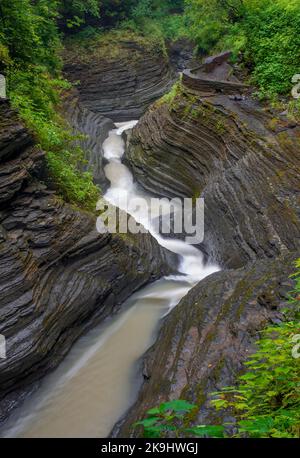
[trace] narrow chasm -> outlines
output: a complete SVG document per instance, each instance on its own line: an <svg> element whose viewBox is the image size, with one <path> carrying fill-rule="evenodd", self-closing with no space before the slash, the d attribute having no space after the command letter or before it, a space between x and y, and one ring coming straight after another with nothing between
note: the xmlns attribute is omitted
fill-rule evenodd
<svg viewBox="0 0 300 458"><path fill-rule="evenodd" d="M249 397L243 397L243 414L237 412L224 395L221 410L212 407L212 394L230 386L231 392L240 384L251 355L255 355L266 329L295 328L299 309L299 265L300 255L300 132L298 94L278 75L280 61L291 78L295 67L287 61L294 52L279 32L284 29L279 18L287 18L294 36L292 16L300 19L300 10L293 4L287 9L281 1L264 8L261 2L215 2L213 11L207 1L117 2L29 2L16 13L7 0L2 0L0 22L0 438L127 438L148 437L146 425L140 423L151 409L172 400L192 405L184 417L156 433L158 437L197 437L201 427L221 428L226 437L295 437L299 432L299 411L284 426L275 407L281 403L287 419L290 399L300 398L281 389L283 376L271 371L275 388L267 388L263 416L271 417L272 429L240 431L240 419L251 411ZM286 364L299 361L289 346L295 336L288 330L283 341L272 338L279 349L278 358ZM272 35L281 44L266 57L259 30ZM268 354L277 353L270 343L258 371L265 368ZM152 426L166 420L161 411ZM279 352L283 349L290 352L285 359ZM277 50L285 44L284 56ZM275 54L279 63L271 61Z"/></svg>

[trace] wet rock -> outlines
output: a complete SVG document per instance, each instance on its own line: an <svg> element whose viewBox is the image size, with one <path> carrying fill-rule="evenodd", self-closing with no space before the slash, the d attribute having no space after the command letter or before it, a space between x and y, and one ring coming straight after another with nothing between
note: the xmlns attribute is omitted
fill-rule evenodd
<svg viewBox="0 0 300 458"><path fill-rule="evenodd" d="M85 108L79 101L79 96L77 91L74 89L67 94L64 99L63 108L64 114L67 118L70 124L74 129L74 134L80 135L80 139L75 142L85 151L87 164L84 170L89 170L93 175L95 183L100 186L103 191L110 185L106 177L103 169L105 161L103 155L103 150L102 146L104 141L108 136L109 131L113 129L115 126L112 120L105 117L98 113Z"/></svg>
<svg viewBox="0 0 300 458"><path fill-rule="evenodd" d="M115 428L113 434L122 437L137 437L140 430L133 427L134 422L144 418L146 410L168 400L185 399L196 404L199 408L190 419L193 424L219 424L228 419L228 412L217 412L210 406L211 394L225 386L232 386L236 380L236 376L244 370L243 364L255 347L255 343L259 336L259 331L269 323L277 323L281 321L281 309L286 306L285 299L278 292L278 287L284 285L285 295L292 289L292 280L287 285L287 279L293 271L293 261L300 256L300 251L277 259L258 261L240 269L215 273L202 281L185 296L180 303L166 319L156 343L148 352L145 358L143 374L147 374L147 379L143 386L136 403L121 422ZM272 297L273 308L269 304L262 304L259 298L263 296Z"/></svg>
<svg viewBox="0 0 300 458"><path fill-rule="evenodd" d="M132 425L137 420L143 418L147 409L169 399L186 399L198 404L199 410L190 421L200 424L218 424L229 418L227 413L217 414L210 407L210 393L235 383L237 375L244 369L243 363L254 350L259 331L270 323L280 323L282 319L281 310L286 307L287 293L292 290L292 281L288 278L294 270L294 262L300 255L299 191L300 187L300 126L285 126L284 131L275 130L273 117L250 97L231 97L231 93L216 96L214 79L207 95L181 87L173 99L166 103L157 103L147 112L133 131L126 159L141 186L156 196L205 198L205 238L201 247L210 259L218 262L226 270L212 275L200 282L167 317L162 327L158 340L145 357L143 373L148 377L142 388L136 403L114 430L113 434L122 437L134 436L138 433Z"/></svg>
<svg viewBox="0 0 300 458"><path fill-rule="evenodd" d="M201 248L214 260L227 267L239 267L258 258L271 258L298 248L300 227L299 215L300 127L288 128L281 132L275 132L269 127L273 118L248 96L241 100L232 100L229 95L202 97L195 93L191 93L183 87L181 91L170 104L158 104L149 110L134 129L126 156L126 162L131 168L139 184L154 195L173 197L205 197L205 238Z"/></svg>
<svg viewBox="0 0 300 458"><path fill-rule="evenodd" d="M196 59L194 55L194 51L195 45L194 43L187 39L182 38L168 43L167 42L168 52L170 58L170 62L173 68L178 72L180 72L185 69L192 67L196 65Z"/></svg>
<svg viewBox="0 0 300 458"><path fill-rule="evenodd" d="M77 86L80 97L80 103L86 108L118 122L130 120L139 119L149 105L168 91L174 79L174 74L169 63L168 57L164 49L160 46L145 42L124 39L118 41L117 45L112 41L106 46L102 43L94 44L92 48L84 51L84 56L72 49L67 49L65 56L65 63L64 70L67 77L71 82L78 82Z"/></svg>
<svg viewBox="0 0 300 458"><path fill-rule="evenodd" d="M0 101L0 121L4 126L0 133L0 333L6 337L7 359L0 359L0 420L4 419L12 408L16 406L32 388L34 383L61 361L76 339L85 331L118 310L123 302L136 290L145 284L171 271L171 263L175 268L176 262L174 256L162 249L149 234L119 236L108 234L99 234L96 230L96 216L65 203L39 179L40 169L43 165L43 154L34 146L32 138L8 103Z"/></svg>

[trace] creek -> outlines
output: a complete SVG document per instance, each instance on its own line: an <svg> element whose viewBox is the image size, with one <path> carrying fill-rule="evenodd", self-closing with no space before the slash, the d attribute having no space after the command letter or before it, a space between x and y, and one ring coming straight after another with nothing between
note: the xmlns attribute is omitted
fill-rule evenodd
<svg viewBox="0 0 300 458"><path fill-rule="evenodd" d="M200 251L193 246L173 238L164 238L156 231L149 216L143 212L131 210L131 214L155 237L159 244L178 255L179 261L178 274L163 278L143 288L130 297L117 315L111 317L78 340L58 368L43 379L41 385L11 416L0 433L1 437L63 437L67 438L78 437L107 437L115 424L134 402L142 382L141 371L141 357L154 342L162 319L171 311L196 283L219 269L216 265L205 265ZM138 198L151 199L148 195L138 188L130 171L121 161L125 150L124 132L129 133L137 121L117 124L103 144L104 155L108 162L105 168L105 173L111 184L104 198L113 205L119 205L121 195L125 196L127 204ZM121 210L129 211L127 206Z"/></svg>

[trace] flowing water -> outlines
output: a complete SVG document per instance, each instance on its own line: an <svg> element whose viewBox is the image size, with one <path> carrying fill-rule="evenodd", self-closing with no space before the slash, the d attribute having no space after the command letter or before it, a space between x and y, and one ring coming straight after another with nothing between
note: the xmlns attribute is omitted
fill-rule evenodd
<svg viewBox="0 0 300 458"><path fill-rule="evenodd" d="M108 161L104 171L111 184L105 196L106 200L130 212L157 240L162 245L179 256L179 274L163 278L136 293L123 305L122 312L109 319L79 339L65 359L55 371L44 379L39 389L25 401L23 405L13 413L0 435L4 437L107 437L113 426L134 401L141 383L139 359L153 343L161 320L195 284L208 275L218 270L216 266L204 266L201 253L194 247L180 240L164 239L154 229L148 214L140 209L129 209L128 202L140 197L151 199L146 194L138 189L128 168L121 161L126 146L121 134L134 126L137 122L133 122L116 124L116 128L111 131L103 146L105 156ZM119 201L121 195L127 198L123 208Z"/></svg>

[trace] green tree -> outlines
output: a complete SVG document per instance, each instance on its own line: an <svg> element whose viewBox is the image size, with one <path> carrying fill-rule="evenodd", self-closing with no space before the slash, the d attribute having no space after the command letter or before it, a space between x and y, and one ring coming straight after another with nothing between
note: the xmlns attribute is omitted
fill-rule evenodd
<svg viewBox="0 0 300 458"><path fill-rule="evenodd" d="M266 0L252 1L248 0L246 3L246 9L245 18L242 25L246 38L246 45L244 51L245 59L248 64L253 70L253 77L255 82L260 86L261 92L266 94L287 93L291 90L291 81L294 74L299 73L300 69L299 63L300 59L300 2L292 0L275 0L271 2Z"/></svg>
<svg viewBox="0 0 300 458"><path fill-rule="evenodd" d="M245 63L252 75L253 82L259 86L261 94L271 96L278 94L287 94L292 86L291 79L294 74L299 73L300 51L300 4L299 0L245 0L186 0L185 16L188 23L189 36L196 40L198 51L203 54L229 49L233 49L235 57L242 51Z"/></svg>
<svg viewBox="0 0 300 458"><path fill-rule="evenodd" d="M237 23L243 18L244 12L244 4L242 0L185 0L185 14L189 25L189 29L191 38L195 39L198 47L198 52L205 54L211 52L224 35L231 34L234 26Z"/></svg>
<svg viewBox="0 0 300 458"><path fill-rule="evenodd" d="M59 60L57 56L57 52L60 45L60 41L56 21L58 16L56 0L36 0L34 3L29 0L2 0L0 4L0 38L2 46L6 48L11 59L24 66L29 65L44 65L48 68L57 68Z"/></svg>
<svg viewBox="0 0 300 458"><path fill-rule="evenodd" d="M59 8L60 18L59 23L60 27L64 30L69 29L75 29L83 25L91 19L100 19L101 0L64 0L60 2Z"/></svg>

